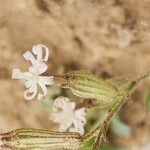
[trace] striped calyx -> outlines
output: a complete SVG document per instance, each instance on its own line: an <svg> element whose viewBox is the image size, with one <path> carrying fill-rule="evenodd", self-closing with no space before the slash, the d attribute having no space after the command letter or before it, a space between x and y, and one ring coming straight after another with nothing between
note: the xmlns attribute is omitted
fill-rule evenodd
<svg viewBox="0 0 150 150"><path fill-rule="evenodd" d="M50 149L79 149L82 145L82 140L83 142L81 135L77 133L67 132L59 132L41 129L31 129L29 128L25 129L21 128L23 129L18 129L7 133L1 134L0 135L0 149L2 148L6 149L19 150L28 149L32 150Z"/></svg>
<svg viewBox="0 0 150 150"><path fill-rule="evenodd" d="M69 87L73 94L79 97L92 99L96 100L96 102L102 106L106 106L110 104L115 101L117 97L121 95L119 92L119 90L113 85L112 85L106 81L100 78L99 77L92 74L88 73L84 71L73 71L64 75L64 77L67 81L68 79L68 85L67 83L66 87Z"/></svg>

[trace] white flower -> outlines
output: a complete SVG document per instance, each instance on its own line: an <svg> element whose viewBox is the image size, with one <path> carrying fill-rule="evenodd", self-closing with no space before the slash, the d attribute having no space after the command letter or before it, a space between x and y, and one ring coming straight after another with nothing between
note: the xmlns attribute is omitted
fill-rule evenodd
<svg viewBox="0 0 150 150"><path fill-rule="evenodd" d="M38 98L39 100L43 98L47 95L47 90L46 85L50 85L53 84L53 76L41 76L47 69L46 61L47 63L49 56L49 51L47 47L43 45L39 44L40 45L33 46L32 50L33 54L31 52L27 51L27 52L23 54L23 56L26 60L31 62L32 65L29 67L29 71L27 72L22 72L18 69L17 68L13 69L12 74L12 78L15 79L22 79L26 81L25 84L25 85L27 89L24 93L24 95L25 99L30 100L34 98L37 94L38 86L42 89L43 93L44 94L40 93L38 94ZM36 59L35 57L36 55Z"/></svg>
<svg viewBox="0 0 150 150"><path fill-rule="evenodd" d="M70 102L68 98L64 97L58 97L54 102L52 109L52 112L50 116L50 120L52 120L54 122L59 124L60 125L59 128L60 131L65 131L69 130L71 132L77 132L81 134L85 133L84 132L84 128L86 121L85 117L86 113L85 112L85 108L82 108L75 110L75 104L74 102Z"/></svg>

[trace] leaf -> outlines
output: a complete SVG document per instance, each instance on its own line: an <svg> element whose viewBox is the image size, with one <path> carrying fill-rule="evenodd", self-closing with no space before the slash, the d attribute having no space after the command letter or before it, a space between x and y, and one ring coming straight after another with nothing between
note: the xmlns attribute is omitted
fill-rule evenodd
<svg viewBox="0 0 150 150"><path fill-rule="evenodd" d="M100 146L102 147L98 150L119 150L117 148L111 145L108 145L104 144Z"/></svg>
<svg viewBox="0 0 150 150"><path fill-rule="evenodd" d="M122 122L121 121L118 115L116 115L113 119L111 123L111 128L113 132L117 134L122 136L127 135L129 135L131 131L131 128L127 125Z"/></svg>

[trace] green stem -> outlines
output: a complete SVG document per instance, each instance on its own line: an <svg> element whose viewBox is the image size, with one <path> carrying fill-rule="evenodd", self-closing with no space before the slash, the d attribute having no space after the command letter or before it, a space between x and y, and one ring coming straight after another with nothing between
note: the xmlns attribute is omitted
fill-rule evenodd
<svg viewBox="0 0 150 150"><path fill-rule="evenodd" d="M116 101L116 102L112 108L110 108L106 117L102 123L100 123L100 125L89 133L85 134L83 137L83 139L84 141L89 140L94 137L96 137L96 140L93 146L93 150L94 150L98 149L101 143L102 139L106 140L106 133L109 125L114 115L118 112L121 107L125 102L127 99L128 98L123 98L121 99Z"/></svg>

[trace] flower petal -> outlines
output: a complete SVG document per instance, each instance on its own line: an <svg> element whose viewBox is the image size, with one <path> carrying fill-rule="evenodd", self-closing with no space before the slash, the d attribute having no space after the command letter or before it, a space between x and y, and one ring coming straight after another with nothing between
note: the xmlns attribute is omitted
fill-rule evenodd
<svg viewBox="0 0 150 150"><path fill-rule="evenodd" d="M25 83L25 87L28 88L30 88L31 87L33 82L31 80L27 80Z"/></svg>
<svg viewBox="0 0 150 150"><path fill-rule="evenodd" d="M32 50L35 55L37 55L37 59L38 61L42 61L42 60L47 62L47 61L49 57L49 51L47 47L41 44L38 45L34 46L33 46ZM45 51L45 56L43 56L43 47Z"/></svg>
<svg viewBox="0 0 150 150"><path fill-rule="evenodd" d="M35 59L33 55L30 51L28 51L24 53L23 56L26 60L31 62L34 67L35 63Z"/></svg>
<svg viewBox="0 0 150 150"><path fill-rule="evenodd" d="M57 109L56 110L60 108L63 110L65 109L64 104L65 103L67 103L65 102L69 100L70 99L66 99L66 101L65 101L63 96L59 96L61 97L56 98L53 105L53 108Z"/></svg>
<svg viewBox="0 0 150 150"><path fill-rule="evenodd" d="M80 108L82 109L75 110L74 113L74 120L79 123L80 123L84 126L86 122L85 115L86 115L85 110L85 108Z"/></svg>
<svg viewBox="0 0 150 150"><path fill-rule="evenodd" d="M37 90L37 83L35 81L29 80L25 82L25 85L27 89L28 87L28 91L31 93L32 93Z"/></svg>
<svg viewBox="0 0 150 150"><path fill-rule="evenodd" d="M67 131L68 128L69 127L64 124L60 124L59 129L60 133L61 132Z"/></svg>
<svg viewBox="0 0 150 150"><path fill-rule="evenodd" d="M72 124L72 122L68 120L67 122L64 122L60 124L59 131L67 131Z"/></svg>
<svg viewBox="0 0 150 150"><path fill-rule="evenodd" d="M58 97L54 102L54 108L56 109L60 109L60 108L64 111L70 111L74 110L75 106L75 103L74 102L70 102L68 98L66 97L60 96L62 97Z"/></svg>
<svg viewBox="0 0 150 150"><path fill-rule="evenodd" d="M73 110L74 110L76 105L75 102L70 102L70 109Z"/></svg>
<svg viewBox="0 0 150 150"><path fill-rule="evenodd" d="M81 122L78 120L74 120L73 122L73 126L71 130L75 130L73 131L78 132L81 134L85 133L84 132L84 129L85 123Z"/></svg>
<svg viewBox="0 0 150 150"><path fill-rule="evenodd" d="M23 76L21 76L22 74L20 70L16 68L12 70L12 79L19 79Z"/></svg>
<svg viewBox="0 0 150 150"><path fill-rule="evenodd" d="M32 75L28 72L23 72L23 73L18 69L16 68L12 70L12 79L24 79L28 80L31 76Z"/></svg>
<svg viewBox="0 0 150 150"><path fill-rule="evenodd" d="M47 69L48 68L47 65L42 63L40 64L38 63L37 65L37 61L35 65L36 66L33 66L29 67L29 71L30 73L39 75L45 72Z"/></svg>
<svg viewBox="0 0 150 150"><path fill-rule="evenodd" d="M36 71L39 75L45 72L47 69L48 68L45 62L41 61L36 61L36 65L34 67Z"/></svg>
<svg viewBox="0 0 150 150"><path fill-rule="evenodd" d="M47 88L43 83L39 82L39 86L40 86L43 92L43 94L39 93L38 96L38 100L40 100L44 98L47 94Z"/></svg>
<svg viewBox="0 0 150 150"><path fill-rule="evenodd" d="M56 123L60 124L60 126L63 125L65 125L66 130L67 129L72 125L73 121L73 115L71 115L72 113L71 111L69 115L69 112L68 114L62 111L62 112L57 111L55 112L53 111L50 116L50 120L51 120Z"/></svg>
<svg viewBox="0 0 150 150"><path fill-rule="evenodd" d="M24 97L26 100L30 100L34 98L37 94L37 85L35 83L33 86L28 89L24 92Z"/></svg>

